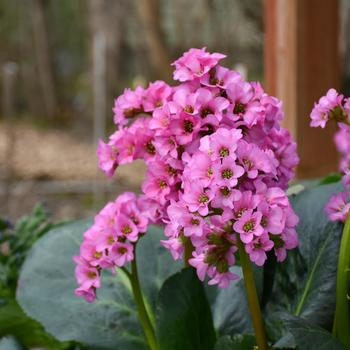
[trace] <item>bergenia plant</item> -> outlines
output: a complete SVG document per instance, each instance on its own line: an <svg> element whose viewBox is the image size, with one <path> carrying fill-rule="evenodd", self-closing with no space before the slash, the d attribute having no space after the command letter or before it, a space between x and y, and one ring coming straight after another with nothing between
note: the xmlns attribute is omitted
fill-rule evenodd
<svg viewBox="0 0 350 350"><path fill-rule="evenodd" d="M341 156L339 169L343 174L343 178L342 178L345 189L345 191L336 194L331 197L326 207L326 211L330 220L345 222L346 219L350 211L350 98L345 98L334 89L330 89L325 96L321 97L317 104L316 102L311 113L311 126L324 128L329 120L336 122L339 128L334 138L337 149Z"/></svg>
<svg viewBox="0 0 350 350"><path fill-rule="evenodd" d="M311 114L311 126L324 128L329 120L335 122L339 126L334 138L336 147L340 155L340 162L339 169L342 174L342 179L344 190L331 196L325 208L325 210L330 220L335 221L346 222L344 229L339 252L337 278L337 291L336 310L333 330L333 334L339 338L345 344L350 347L350 336L349 332L350 322L350 312L348 306L349 302L348 287L350 280L350 199L350 98L346 98L334 89L330 89L325 96L321 97L319 101L315 104Z"/></svg>
<svg viewBox="0 0 350 350"><path fill-rule="evenodd" d="M100 286L100 273L102 269L122 269L130 279L143 328L151 349L157 349L157 340L144 304L137 274L135 247L147 230L148 223L156 223L165 226L162 245L168 249L174 259L183 259L186 265L194 267L200 280L225 288L238 277L230 269L239 260L244 276L253 324L259 349L267 349L267 343L250 263L260 266L264 265L268 252L273 251L278 261L286 259L286 251L299 245L295 228L298 222L285 191L289 181L294 175L294 169L298 161L296 146L287 130L280 126L283 116L282 103L277 98L267 95L259 83L245 81L239 73L218 64L226 56L219 53L210 53L204 49L191 49L172 64L175 68L173 76L179 83L173 87L162 81L151 82L147 88L126 89L115 101L114 120L117 128L106 143L100 140L98 148L99 166L107 176L112 176L119 166L141 158L146 162L147 174L142 186L143 195L124 193L113 202L108 203L95 218L94 225L85 233L79 256L75 257L78 286L75 293L90 302L96 298L96 291Z"/></svg>

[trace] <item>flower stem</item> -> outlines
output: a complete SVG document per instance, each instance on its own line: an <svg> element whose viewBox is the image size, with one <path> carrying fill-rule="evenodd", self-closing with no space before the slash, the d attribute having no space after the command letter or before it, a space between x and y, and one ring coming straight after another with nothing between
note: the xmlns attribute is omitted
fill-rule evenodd
<svg viewBox="0 0 350 350"><path fill-rule="evenodd" d="M253 325L255 331L256 339L258 350L268 350L266 335L258 297L251 264L249 257L244 248L244 246L237 234L237 242L239 250L240 259L243 272L248 302L249 307Z"/></svg>
<svg viewBox="0 0 350 350"><path fill-rule="evenodd" d="M142 326L149 346L151 350L158 350L158 347L154 329L152 325L151 321L146 309L142 293L138 275L136 259L136 248L134 254L134 259L131 263L131 273L128 273L129 280L130 280L135 302L137 307L139 319Z"/></svg>
<svg viewBox="0 0 350 350"><path fill-rule="evenodd" d="M194 249L192 243L188 237L184 245L184 265L185 267L189 267L190 265L188 261L191 257L192 259L192 253Z"/></svg>
<svg viewBox="0 0 350 350"><path fill-rule="evenodd" d="M341 240L338 260L336 294L336 309L333 327L333 335L337 336L341 342L350 347L350 336L349 332L350 322L349 301L347 293L348 293L348 285L350 278L350 213L349 213L344 227Z"/></svg>

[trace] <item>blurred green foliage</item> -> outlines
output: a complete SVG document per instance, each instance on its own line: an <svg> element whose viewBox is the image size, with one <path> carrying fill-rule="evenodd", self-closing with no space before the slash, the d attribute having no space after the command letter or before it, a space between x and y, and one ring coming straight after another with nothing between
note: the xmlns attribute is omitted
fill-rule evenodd
<svg viewBox="0 0 350 350"><path fill-rule="evenodd" d="M34 243L51 229L61 225L51 223L48 215L44 208L38 204L34 208L30 214L21 218L13 225L9 221L0 218L0 247L1 251L0 258L0 337L13 336L22 345L26 348L39 346L48 349L56 350L81 349L79 345L69 342L59 342L52 336L46 332L41 324L27 316L17 302L15 297L19 274L21 268L23 263ZM9 341L4 339L1 343L2 347L9 346Z"/></svg>

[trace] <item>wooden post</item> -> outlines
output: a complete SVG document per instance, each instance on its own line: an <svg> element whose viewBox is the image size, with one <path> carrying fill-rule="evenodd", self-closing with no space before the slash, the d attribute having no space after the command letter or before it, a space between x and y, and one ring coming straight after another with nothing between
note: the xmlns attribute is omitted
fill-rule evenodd
<svg viewBox="0 0 350 350"><path fill-rule="evenodd" d="M106 102L107 98L106 89L106 39L105 34L101 31L96 31L93 36L93 99L94 109L93 144L94 148L97 148L98 140L105 138L106 126ZM97 208L103 203L105 197L103 192L102 194L96 185L93 187L94 199L94 207ZM98 176L101 170L97 169L96 178Z"/></svg>
<svg viewBox="0 0 350 350"><path fill-rule="evenodd" d="M54 77L53 60L50 42L47 19L47 15L45 10L48 5L48 1L44 0L33 0L28 3L33 5L30 8L33 25L34 44L36 56L38 74L38 78L40 83L43 106L45 112L45 116L52 119L57 115L58 109L58 104Z"/></svg>
<svg viewBox="0 0 350 350"><path fill-rule="evenodd" d="M104 139L106 130L106 98L107 100L106 91L106 38L104 32L96 32L93 37L93 93L94 115L94 129L93 136L94 146L96 146L99 139Z"/></svg>
<svg viewBox="0 0 350 350"><path fill-rule="evenodd" d="M318 100L331 87L338 89L340 84L338 34L339 23L338 6L338 0L265 0L265 85L267 92L280 98L284 104L285 115L284 126L290 130L298 144L298 150L301 160L297 170L298 178L319 177L337 169L337 155L333 141L334 125L330 125L324 130L309 127L309 116L314 102Z"/></svg>

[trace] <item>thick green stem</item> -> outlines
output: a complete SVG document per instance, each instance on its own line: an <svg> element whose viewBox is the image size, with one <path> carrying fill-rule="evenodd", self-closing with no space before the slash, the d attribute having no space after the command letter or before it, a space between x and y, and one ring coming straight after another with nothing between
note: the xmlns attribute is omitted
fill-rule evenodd
<svg viewBox="0 0 350 350"><path fill-rule="evenodd" d="M188 261L191 257L192 259L192 255L194 248L192 244L192 243L188 237L184 245L184 263L185 267L189 267L190 265Z"/></svg>
<svg viewBox="0 0 350 350"><path fill-rule="evenodd" d="M253 325L255 331L256 339L258 350L268 350L267 340L262 316L257 292L253 274L253 271L249 257L244 248L243 244L237 234L237 241L238 245L241 264L243 272L248 302L249 307Z"/></svg>
<svg viewBox="0 0 350 350"><path fill-rule="evenodd" d="M338 337L341 342L350 347L350 335L349 331L350 327L350 319L348 291L348 285L350 277L350 214L349 212L344 228L341 241L338 260L336 294L336 309L333 330L333 334Z"/></svg>
<svg viewBox="0 0 350 350"><path fill-rule="evenodd" d="M142 326L149 346L151 350L158 350L158 347L154 329L152 325L151 321L146 309L139 281L137 268L136 257L136 248L135 253L134 259L131 264L131 273L128 272L127 274L130 280L134 297L135 302L137 307L139 319Z"/></svg>

